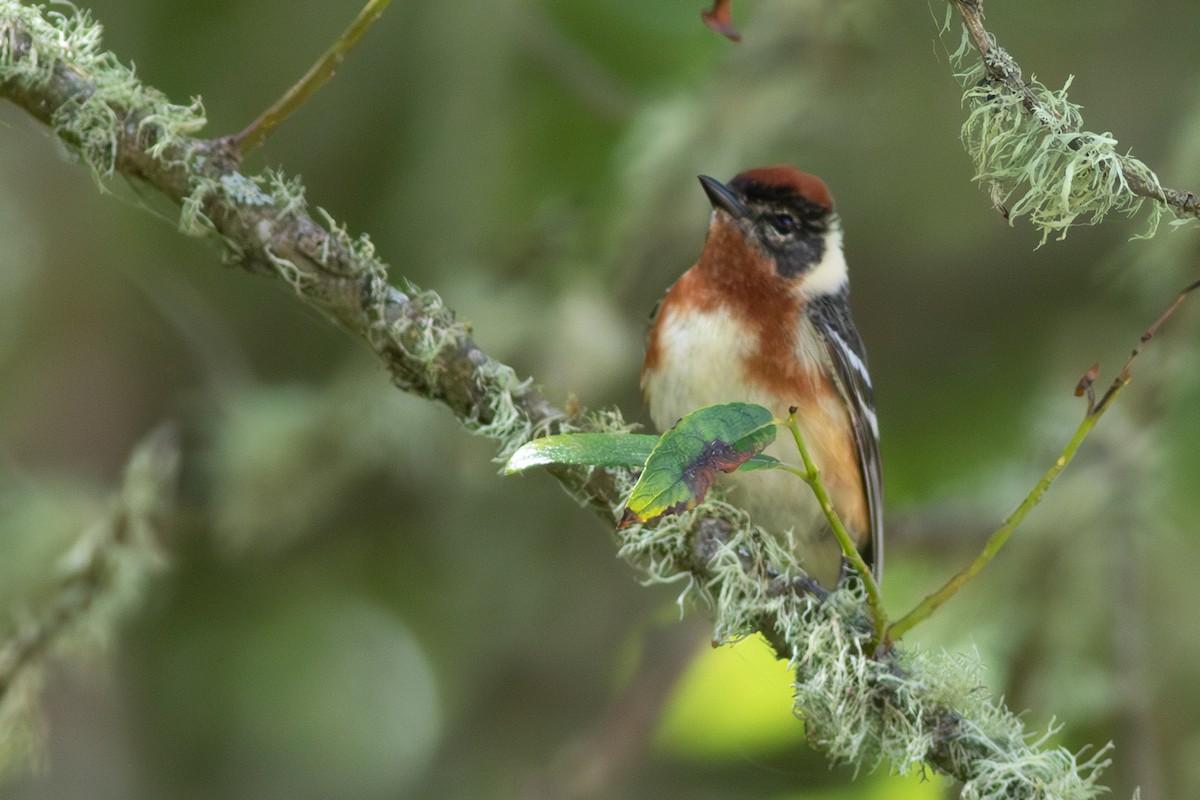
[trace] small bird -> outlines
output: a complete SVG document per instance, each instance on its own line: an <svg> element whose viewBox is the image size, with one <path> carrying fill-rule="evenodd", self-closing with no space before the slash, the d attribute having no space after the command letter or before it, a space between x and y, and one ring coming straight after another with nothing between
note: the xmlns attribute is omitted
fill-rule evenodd
<svg viewBox="0 0 1200 800"><path fill-rule="evenodd" d="M795 406L800 430L840 517L878 579L882 571L882 483L878 430L863 343L850 315L847 265L843 254L841 227L828 189L822 179L787 165L746 170L725 184L705 175L698 177L714 209L700 259L668 289L653 318L641 375L641 388L655 426L665 431L684 415L704 406L739 401L761 404L783 420ZM842 571L841 551L811 490L791 474L780 470L760 470L722 475L731 501L748 511L755 523L779 535L791 530L802 567L824 587L836 586ZM780 436L765 452L788 463L802 465L792 438Z"/></svg>

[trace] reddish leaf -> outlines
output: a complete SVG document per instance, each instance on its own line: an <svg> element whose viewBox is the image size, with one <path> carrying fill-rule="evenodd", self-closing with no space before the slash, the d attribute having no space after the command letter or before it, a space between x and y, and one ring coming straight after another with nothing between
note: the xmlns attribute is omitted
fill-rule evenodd
<svg viewBox="0 0 1200 800"><path fill-rule="evenodd" d="M694 507L704 499L718 472L732 472L759 454L776 437L775 425L771 414L766 408L744 403L731 403L699 409L687 415L661 438L646 462L644 470L632 492L619 525L621 529L635 522L646 523L666 515L676 514Z"/></svg>
<svg viewBox="0 0 1200 800"><path fill-rule="evenodd" d="M1098 378L1100 371L1100 365L1098 362L1086 371L1079 381L1075 389L1075 397L1081 397L1086 393L1092 391L1095 380Z"/></svg>
<svg viewBox="0 0 1200 800"><path fill-rule="evenodd" d="M702 19L709 28L735 42L740 42L741 34L734 28L731 17L731 0L715 0L712 9L701 13Z"/></svg>

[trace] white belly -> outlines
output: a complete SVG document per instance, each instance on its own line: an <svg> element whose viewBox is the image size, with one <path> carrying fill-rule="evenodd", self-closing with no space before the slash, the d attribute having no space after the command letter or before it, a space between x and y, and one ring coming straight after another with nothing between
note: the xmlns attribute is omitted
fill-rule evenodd
<svg viewBox="0 0 1200 800"><path fill-rule="evenodd" d="M742 353L738 348L751 345L727 313L715 311L705 314L689 314L685 321L673 315L660 320L658 346L662 349L657 368L645 374L644 385L651 418L661 432L671 427L684 415L707 405L739 401L763 405L780 419L788 417L788 404L777 404L774 399L752 388L742 372ZM778 535L793 535L797 554L804 568L823 585L831 588L837 581L841 564L841 552L810 489L798 476L779 470L755 470L718 476L717 485L726 489L730 501L748 511L755 523ZM785 462L800 465L800 459L791 436L783 431L765 452Z"/></svg>

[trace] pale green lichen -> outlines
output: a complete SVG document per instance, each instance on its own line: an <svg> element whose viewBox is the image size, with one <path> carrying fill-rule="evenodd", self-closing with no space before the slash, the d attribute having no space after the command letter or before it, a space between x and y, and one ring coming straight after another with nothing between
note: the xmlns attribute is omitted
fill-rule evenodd
<svg viewBox="0 0 1200 800"><path fill-rule="evenodd" d="M107 191L106 182L113 174L117 149L120 121L115 111L103 98L93 95L72 106L61 106L52 117L51 124L64 140L73 144L74 150L88 167L98 187L102 192Z"/></svg>
<svg viewBox="0 0 1200 800"><path fill-rule="evenodd" d="M489 359L477 367L472 376L476 386L487 400L489 413L485 422L481 414L463 421L467 429L477 435L495 440L500 445L495 461L504 464L514 451L533 437L535 423L516 401L516 397L528 391L533 383L531 379L520 379L512 368L499 362Z"/></svg>
<svg viewBox="0 0 1200 800"><path fill-rule="evenodd" d="M1154 173L1141 161L1117 150L1117 139L1111 134L1085 131L1079 106L1069 101L1067 91L1073 79L1068 78L1061 89L1052 91L1034 77L1024 83L1024 90L990 77L964 32L960 46L950 57L964 90L963 103L970 111L961 131L962 142L975 164L975 180L990 189L996 206L1003 206L1010 222L1025 215L1042 234L1043 244L1052 233L1061 239L1074 224L1096 224L1110 213L1137 214L1148 198L1130 191L1129 176L1133 176L1161 194L1161 187ZM1152 201L1147 236L1152 235L1168 207ZM993 59L1017 72L1016 64L1006 52L993 44Z"/></svg>
<svg viewBox="0 0 1200 800"><path fill-rule="evenodd" d="M822 600L805 593L779 590L780 579L765 581L763 565L771 563L777 576L802 576L788 543L752 527L743 512L715 499L692 511L662 520L652 528L634 526L618 531L622 556L642 568L649 583L685 583L678 602L700 606L714 618L716 641L727 642L752 634L767 620L783 641L795 676L795 712L804 719L808 741L835 762L851 765L857 771L871 771L885 764L898 774L929 769L931 759L964 782L963 796L972 800L1088 800L1105 790L1096 781L1107 762L1107 747L1087 760L1049 742L1054 731L1037 738L1028 737L1019 719L984 691L979 660L942 653L936 657L910 648L897 649L884 661L865 654L873 630L864 613L867 598L860 582L851 580ZM696 570L696 521L714 516L730 524L730 533L705 548L706 564ZM634 479L627 470L611 472L626 493Z"/></svg>
<svg viewBox="0 0 1200 800"><path fill-rule="evenodd" d="M171 150L179 141L196 133L208 123L200 97L193 97L189 105L180 105L167 102L165 97L155 92L156 100L152 103L147 103L146 112L141 118L138 124L138 134L153 136L154 142L145 152L153 158L168 158Z"/></svg>
<svg viewBox="0 0 1200 800"><path fill-rule="evenodd" d="M192 179L191 190L181 201L181 210L178 223L178 230L186 235L200 237L216 234L216 228L213 222L204 212L205 204L210 196L217 192L225 191L219 179L198 176Z"/></svg>
<svg viewBox="0 0 1200 800"><path fill-rule="evenodd" d="M328 271L342 273L348 268L354 276L366 281L367 286L364 292L364 304L373 312L371 317L373 326L384 318L385 305L394 299L395 289L390 285L388 267L378 254L375 245L366 232L351 237L346 225L340 223L323 208L317 206L316 211L322 218L329 234L323 239L317 259ZM286 210L288 197L295 197L294 190L290 195L286 193L280 196Z"/></svg>
<svg viewBox="0 0 1200 800"><path fill-rule="evenodd" d="M637 423L632 423L625 420L620 408L613 407L588 412L584 415L582 423L578 429L592 432L613 433L629 433L638 430L641 426Z"/></svg>
<svg viewBox="0 0 1200 800"><path fill-rule="evenodd" d="M45 86L50 82L56 65L66 61L81 70L89 70L106 57L101 48L102 26L92 18L88 10L74 10L69 14L48 11L38 6L27 5L17 0L0 0L0 80L13 81L34 87ZM24 31L30 38L32 46L18 59L14 50L18 43L13 35L16 30Z"/></svg>
<svg viewBox="0 0 1200 800"><path fill-rule="evenodd" d="M1107 789L1097 783L1098 776L1111 763L1108 754L1112 745L1107 745L1085 760L1062 747L1050 746L1050 740L1059 730L1053 725L1040 737L1029 739L1017 733L1011 738L998 742L968 721L958 735L971 739L974 745L992 750L989 755L974 761L975 775L964 783L961 796L965 800L999 800L1012 797L1044 798L1048 800L1063 798L1086 800L1108 793Z"/></svg>
<svg viewBox="0 0 1200 800"><path fill-rule="evenodd" d="M436 292L421 289L406 281L401 289L406 303L401 313L389 315L389 309L383 305L378 309L382 325L381 330L372 333L373 346L381 350L381 342L373 339L379 336L400 349L414 370L410 377L395 380L401 388L409 389L419 384L435 385L442 372L437 356L446 348L452 346L469 334L466 326L457 321Z"/></svg>
<svg viewBox="0 0 1200 800"><path fill-rule="evenodd" d="M221 175L218 181L222 194L236 205L254 208L259 207L269 207L275 204L274 198L261 188L264 181L248 177L239 172L229 172Z"/></svg>
<svg viewBox="0 0 1200 800"><path fill-rule="evenodd" d="M297 295L305 296L315 281L314 276L299 267L293 260L275 254L268 245L267 247L262 248L262 252L277 275L294 289Z"/></svg>
<svg viewBox="0 0 1200 800"><path fill-rule="evenodd" d="M277 170L267 170L263 176L256 176L254 180L263 181L280 215L286 217L295 217L307 213L307 201L305 195L305 187L299 175L289 177Z"/></svg>
<svg viewBox="0 0 1200 800"><path fill-rule="evenodd" d="M277 193L272 191L275 187L275 180L271 174L248 176L238 172L225 172L214 177L203 173L205 155L195 154L189 193L181 199L178 228L183 234L199 237L215 237L225 249L224 259L229 263L241 263L245 257L245 251L241 244L229 237L224 235L205 211L206 205L217 200L237 208L260 209L277 205L280 201ZM286 202L294 202L294 192L286 196Z"/></svg>
<svg viewBox="0 0 1200 800"><path fill-rule="evenodd" d="M74 10L68 14L47 11L39 6L27 6L15 0L0 0L0 82L33 88L46 88L56 77L57 69L87 84L88 90L54 110L50 122L58 136L86 162L101 189L113 174L121 136L132 133L149 141L148 153L155 158L182 160L189 147L176 148L206 124L203 106L197 97L187 106L170 103L163 94L141 83L133 68L123 65L110 53L101 49L102 28L87 12ZM27 34L28 43L17 34Z"/></svg>

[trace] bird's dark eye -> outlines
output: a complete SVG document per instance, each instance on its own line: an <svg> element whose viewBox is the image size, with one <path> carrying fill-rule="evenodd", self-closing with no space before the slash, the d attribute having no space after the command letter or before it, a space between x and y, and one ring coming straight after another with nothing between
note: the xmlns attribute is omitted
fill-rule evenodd
<svg viewBox="0 0 1200 800"><path fill-rule="evenodd" d="M785 213L772 215L768 219L770 223L779 233L786 234L794 232L798 224L796 218L790 214Z"/></svg>

